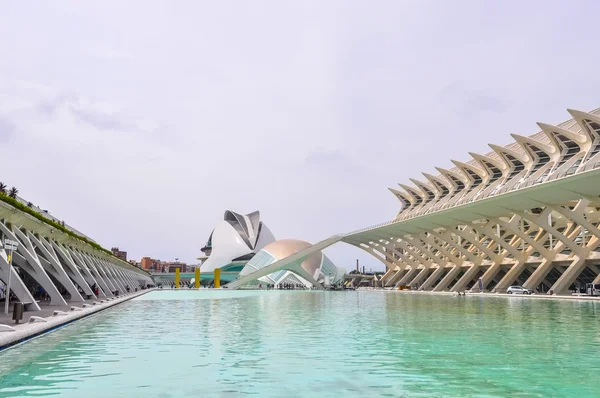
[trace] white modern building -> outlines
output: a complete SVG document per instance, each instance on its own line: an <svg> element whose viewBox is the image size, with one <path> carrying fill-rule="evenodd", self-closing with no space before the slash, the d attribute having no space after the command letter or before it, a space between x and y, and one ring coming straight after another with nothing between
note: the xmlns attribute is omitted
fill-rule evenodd
<svg viewBox="0 0 600 398"><path fill-rule="evenodd" d="M469 153L471 158L463 161L453 160L454 168L436 168L437 173L423 173L423 177L390 190L400 201L400 210L392 220L354 232L334 236L229 283L229 288L237 288L287 266L340 241L353 245L371 254L386 266L383 282L386 286L410 286L414 289L441 291L483 290L502 293L515 283L540 293L565 294L578 290L589 283L600 284L600 108L590 112L570 110L571 119L557 125L538 123L540 131L530 136L513 134L514 143L505 146L490 144L491 151L485 154Z"/></svg>
<svg viewBox="0 0 600 398"><path fill-rule="evenodd" d="M249 282L243 287L255 287L261 285L265 287L268 285L278 288L288 285L299 286L306 288L327 288L342 284L346 273L345 269L337 267L320 250L301 260L291 263L285 267L272 273ZM243 277L283 259L293 255L312 246L309 242L293 239L283 239L269 244L257 253L240 272L239 277Z"/></svg>
<svg viewBox="0 0 600 398"><path fill-rule="evenodd" d="M204 260L201 266L201 280L205 283L211 283L214 276L214 270L220 268L221 282L230 282L241 276L248 275L255 271L312 246L308 242L292 239L287 239L276 241L274 236L265 224L260 219L260 213L257 211L244 215L229 210L225 212L223 220L219 222L210 235L206 245L201 249L207 256L199 258ZM345 274L345 270L338 268L323 253L319 252L313 254L308 258L273 272L260 278L256 278L245 284L244 288L257 288L261 285L266 286L282 287L286 285L302 286L306 288L325 288L341 284Z"/></svg>
<svg viewBox="0 0 600 398"><path fill-rule="evenodd" d="M239 272L248 261L257 253L268 244L275 241L274 236L265 224L260 219L260 213L257 211L244 215L227 210L222 221L218 223L210 235L206 244L201 250L205 253L206 257L201 257L201 274L212 273L216 268L220 268L222 272Z"/></svg>

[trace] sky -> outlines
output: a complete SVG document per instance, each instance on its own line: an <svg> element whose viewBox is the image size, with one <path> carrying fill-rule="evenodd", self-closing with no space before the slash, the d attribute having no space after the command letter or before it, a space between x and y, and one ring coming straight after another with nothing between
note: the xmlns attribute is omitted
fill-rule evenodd
<svg viewBox="0 0 600 398"><path fill-rule="evenodd" d="M20 195L108 247L118 246L133 259L149 256L167 261L177 258L192 263L226 209L245 214L256 210L277 238L295 238L312 242L389 220L395 216L401 203L386 189L435 171L435 166L452 168L451 159L469 161L468 152L489 153L488 143L509 145L511 132L526 135L538 132L536 121L557 124L568 119L567 107L587 111L600 106L600 83L597 23L600 7L597 1L281 1L63 1L57 2L0 2L0 181L19 189ZM366 269L383 270L384 265L360 249L341 243L325 251L337 265L353 269L357 258Z"/></svg>

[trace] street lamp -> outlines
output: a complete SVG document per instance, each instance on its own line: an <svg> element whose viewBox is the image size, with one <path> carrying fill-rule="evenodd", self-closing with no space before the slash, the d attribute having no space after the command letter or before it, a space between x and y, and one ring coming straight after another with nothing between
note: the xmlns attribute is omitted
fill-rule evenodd
<svg viewBox="0 0 600 398"><path fill-rule="evenodd" d="M8 275L6 288L5 303L5 310L3 314L8 315L9 304L10 292L11 281L12 269L12 259L14 250L16 250L18 246L18 242L8 239L4 239L4 248L7 253L7 258L9 267L8 268Z"/></svg>

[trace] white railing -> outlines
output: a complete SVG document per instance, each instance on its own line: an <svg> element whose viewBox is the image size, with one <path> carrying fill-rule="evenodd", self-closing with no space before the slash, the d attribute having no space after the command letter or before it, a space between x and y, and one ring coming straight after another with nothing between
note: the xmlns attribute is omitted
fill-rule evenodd
<svg viewBox="0 0 600 398"><path fill-rule="evenodd" d="M502 195L502 194L522 189L552 181L569 177L573 175L577 175L600 168L600 162L594 162L596 163L588 164L573 173L569 171L558 173L553 173L543 180L537 179L521 184L516 184L497 191L494 190L484 195L474 196L476 197L462 199L450 207L456 207L489 198L489 197ZM437 208L433 207L428 209L425 211L418 211L414 213L409 213L400 218L396 218L392 220L372 226L360 229L343 235L344 236L348 236L371 230L377 229L389 225L409 220L414 218L444 210L451 206L449 202Z"/></svg>

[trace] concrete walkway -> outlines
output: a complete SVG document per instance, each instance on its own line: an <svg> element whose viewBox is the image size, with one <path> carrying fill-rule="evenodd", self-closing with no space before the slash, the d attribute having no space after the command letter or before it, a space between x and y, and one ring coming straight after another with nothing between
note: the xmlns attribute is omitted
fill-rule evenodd
<svg viewBox="0 0 600 398"><path fill-rule="evenodd" d="M593 301L600 301L600 296L576 295L550 295L541 293L539 294L524 295L518 294L496 293L485 292L483 293L475 292L471 293L467 291L465 296L492 297L519 298L530 299L562 300L570 300ZM381 289L374 288L364 289L359 288L360 291L381 291L402 294L440 295L457 296L457 292L446 292L424 291L403 290Z"/></svg>
<svg viewBox="0 0 600 398"><path fill-rule="evenodd" d="M23 313L23 320L18 324L14 324L12 317L12 310L8 315L0 314L0 350L4 349L63 325L69 323L114 306L154 290L153 288L122 295L116 298L91 300L86 300L85 304L81 303L72 304L68 306L50 306L40 301L41 311L28 311ZM43 320L29 321L32 316L43 318ZM65 314L54 315L54 311L63 311ZM72 310L71 307L79 307Z"/></svg>

